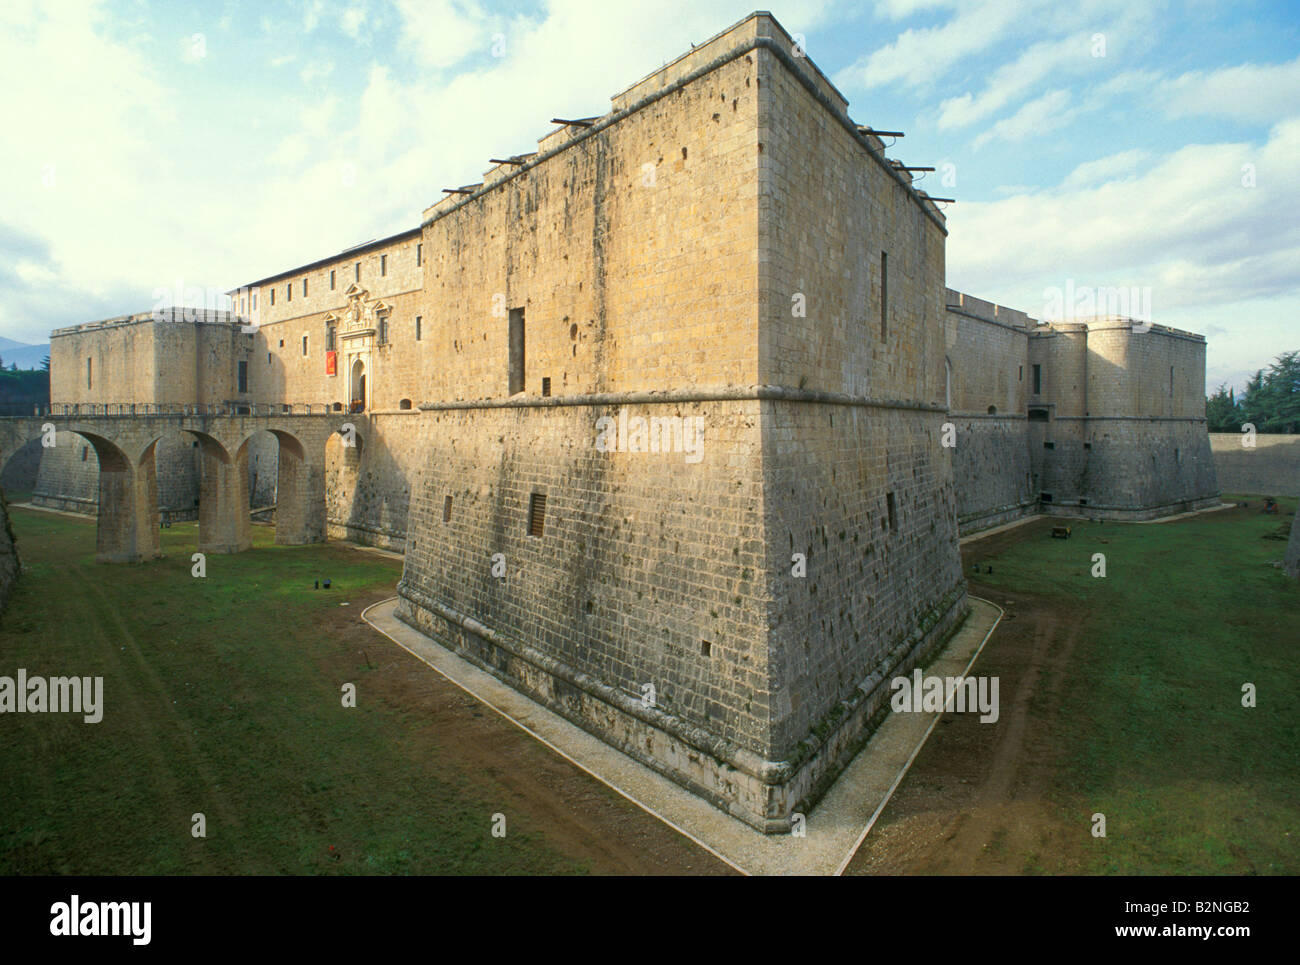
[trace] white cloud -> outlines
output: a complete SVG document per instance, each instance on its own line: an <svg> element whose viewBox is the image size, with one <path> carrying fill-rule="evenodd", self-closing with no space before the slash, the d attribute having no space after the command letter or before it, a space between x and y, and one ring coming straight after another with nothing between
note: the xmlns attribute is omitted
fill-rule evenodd
<svg viewBox="0 0 1300 965"><path fill-rule="evenodd" d="M976 138L973 145L977 149L995 140L1014 142L1023 140L1031 136L1038 136L1059 129L1069 123L1078 113L1077 109L1068 107L1071 100L1070 91L1058 88L1026 103L1012 116L999 121Z"/></svg>
<svg viewBox="0 0 1300 965"><path fill-rule="evenodd" d="M1133 173L1141 163L1149 157L1148 151L1140 149L1133 149L1079 164L1064 180L1062 186L1069 189L1088 187Z"/></svg>
<svg viewBox="0 0 1300 965"><path fill-rule="evenodd" d="M959 205L949 216L948 262L951 286L979 294L1012 292L1010 304L1035 314L1041 310L1043 288L1064 285L1066 273L1079 285L1151 286L1157 322L1169 312L1226 305L1242 299L1300 295L1300 226L1277 215L1300 205L1300 176L1293 159L1300 155L1300 117L1276 125L1263 145L1224 143L1186 146L1135 170L1127 179L1095 183L1103 168L1132 171L1142 160L1130 151L1075 169L1057 188L991 202ZM1241 185L1241 164L1257 163L1258 187L1246 188Z"/></svg>
<svg viewBox="0 0 1300 965"><path fill-rule="evenodd" d="M367 19L367 12L364 6L352 6L345 10L340 19L340 26L345 33L356 40L359 36L361 29Z"/></svg>
<svg viewBox="0 0 1300 965"><path fill-rule="evenodd" d="M966 4L950 19L939 26L906 30L893 41L863 57L834 76L833 81L843 89L861 87L869 89L891 83L921 86L932 82L961 60L989 49L1026 18L1034 16L1032 8L1044 0L987 0L981 4ZM893 4L894 9L910 8L913 13L917 5Z"/></svg>
<svg viewBox="0 0 1300 965"><path fill-rule="evenodd" d="M1270 123L1295 111L1300 102L1300 56L1290 62L1279 64L1246 64L1209 71L1192 71L1162 82L1154 89L1153 98L1172 117L1214 116L1236 121Z"/></svg>

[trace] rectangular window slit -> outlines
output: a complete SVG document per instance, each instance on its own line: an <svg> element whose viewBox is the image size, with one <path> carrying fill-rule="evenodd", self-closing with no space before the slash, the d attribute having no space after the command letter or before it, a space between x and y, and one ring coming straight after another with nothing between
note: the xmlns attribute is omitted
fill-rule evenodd
<svg viewBox="0 0 1300 965"><path fill-rule="evenodd" d="M508 351L508 394L513 395L524 391L525 361L525 311L522 307L509 310Z"/></svg>
<svg viewBox="0 0 1300 965"><path fill-rule="evenodd" d="M888 301L888 270L887 253L882 251L880 264L880 334L882 341L886 339L888 334L887 323Z"/></svg>
<svg viewBox="0 0 1300 965"><path fill-rule="evenodd" d="M551 381L550 377L543 377L542 382L542 396L547 397L551 396Z"/></svg>
<svg viewBox="0 0 1300 965"><path fill-rule="evenodd" d="M892 492L887 492L887 504L888 522L889 530L896 533L898 530L898 522L897 518L895 494Z"/></svg>
<svg viewBox="0 0 1300 965"><path fill-rule="evenodd" d="M443 515L443 519L444 523L449 522L451 517L453 498L451 495L446 495L444 500Z"/></svg>

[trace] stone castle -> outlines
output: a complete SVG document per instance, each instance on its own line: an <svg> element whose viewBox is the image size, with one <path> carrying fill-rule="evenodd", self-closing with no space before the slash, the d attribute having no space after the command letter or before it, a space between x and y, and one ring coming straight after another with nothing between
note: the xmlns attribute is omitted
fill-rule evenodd
<svg viewBox="0 0 1300 965"><path fill-rule="evenodd" d="M1052 325L945 288L945 216L873 131L850 118L847 102L769 14L756 13L613 97L609 114L560 122L531 153L495 161L481 182L448 191L412 229L231 290L231 312L144 313L54 331L51 342L52 397L57 415L330 413L320 455L287 425L223 439L192 424L138 444L151 472L144 518L202 518L218 476L236 479L231 500L286 513L287 476L319 458L323 469L293 490L324 503L324 534L404 551L398 615L414 627L759 830L781 832L826 789L887 709L888 679L926 661L966 615L958 536L1042 512L1140 520L1216 504L1218 492L1205 422L1203 337L1117 318ZM54 447L13 457L35 475L35 502L93 512L102 496L96 451L66 424ZM246 547L246 520L226 545ZM292 542L319 536L300 525Z"/></svg>

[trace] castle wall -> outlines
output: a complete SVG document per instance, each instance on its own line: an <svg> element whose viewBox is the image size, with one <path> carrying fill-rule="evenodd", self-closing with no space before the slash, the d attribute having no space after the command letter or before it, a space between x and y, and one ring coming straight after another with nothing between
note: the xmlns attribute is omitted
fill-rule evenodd
<svg viewBox="0 0 1300 965"><path fill-rule="evenodd" d="M1206 346L1202 338L1160 326L1134 331L1127 320L1117 323L1102 320L1092 325L1059 325L1033 334L1030 341L1031 378L1033 364L1043 365L1042 393L1030 396L1030 451L1043 511L1069 513L1084 511L1093 516L1141 519L1216 505L1219 491L1205 423L1204 379ZM1047 410L1050 421L1034 421L1033 409Z"/></svg>
<svg viewBox="0 0 1300 965"><path fill-rule="evenodd" d="M957 550L952 467L939 441L944 415L944 230L941 216L865 149L840 103L828 96L806 61L759 48L759 218L757 230L761 301L759 382L782 390L762 408L765 541L770 592L771 756L790 772L784 792L787 808L815 800L868 730L888 689L884 674L924 658L964 614L965 589ZM806 556L807 575L792 573L794 553Z"/></svg>
<svg viewBox="0 0 1300 965"><path fill-rule="evenodd" d="M1247 448L1242 445L1243 433L1210 433L1209 438L1212 455L1220 487L1226 493L1260 494L1275 496L1300 496L1300 435L1268 434L1256 434L1254 448Z"/></svg>
<svg viewBox="0 0 1300 965"><path fill-rule="evenodd" d="M1028 329L1033 321L1022 313L951 290L946 291L946 354L948 419L955 431L954 446L950 449L959 527L963 535L1010 522L1034 512L1038 500L1033 485L1026 414L1029 395Z"/></svg>
<svg viewBox="0 0 1300 965"><path fill-rule="evenodd" d="M330 538L344 539L402 552L406 540L411 493L421 467L429 454L421 450L421 414L419 410L412 411L372 414L358 450L343 447L336 436L327 450L326 475L327 533Z"/></svg>
<svg viewBox="0 0 1300 965"><path fill-rule="evenodd" d="M237 375L239 361L251 361L252 338L242 332L231 313L222 312L187 313L185 309L168 309L153 313L143 313L59 329L51 335L51 403L56 404L117 403L205 404L249 400L250 394L238 392Z"/></svg>
<svg viewBox="0 0 1300 965"><path fill-rule="evenodd" d="M754 59L741 57L600 129L544 138L557 152L472 200L435 205L425 226L424 316L431 319L427 397L440 400L421 417L420 474L413 491L398 615L621 748L753 822L769 811L763 765L771 745L764 629L766 625L759 402L750 396L757 379L757 70ZM601 452L596 446L601 416L617 427L620 414L632 419L673 417L704 420L699 452ZM522 386L510 385L510 309L524 310L525 351ZM533 494L546 497L544 534L527 534ZM491 558L504 553L508 577L491 577ZM654 390L682 392L681 403L644 394ZM495 294L502 294L506 318L492 315ZM642 704L645 685L655 688L653 705Z"/></svg>

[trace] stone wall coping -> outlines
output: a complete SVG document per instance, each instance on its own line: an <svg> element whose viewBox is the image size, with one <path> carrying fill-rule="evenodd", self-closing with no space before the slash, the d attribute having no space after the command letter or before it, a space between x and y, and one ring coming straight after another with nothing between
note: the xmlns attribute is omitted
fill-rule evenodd
<svg viewBox="0 0 1300 965"><path fill-rule="evenodd" d="M896 400L779 386L728 387L710 390L676 390L581 394L548 397L519 395L509 397L422 403L417 407L423 411L434 411L503 408L536 408L570 406L604 406L626 404L675 404L699 402L756 401L782 401L940 412L948 411L944 405L913 400Z"/></svg>

